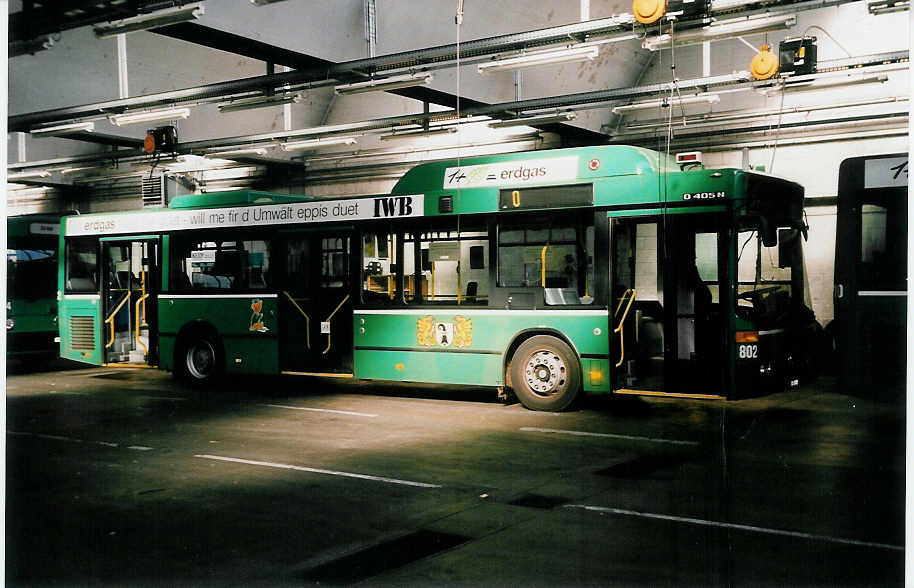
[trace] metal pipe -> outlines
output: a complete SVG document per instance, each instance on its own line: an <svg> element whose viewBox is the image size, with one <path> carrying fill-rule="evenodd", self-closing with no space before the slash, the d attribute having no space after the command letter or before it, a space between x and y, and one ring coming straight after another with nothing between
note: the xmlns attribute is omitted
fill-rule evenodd
<svg viewBox="0 0 914 588"><path fill-rule="evenodd" d="M242 93L260 92L286 85L328 85L328 80L347 81L378 72L401 68L421 68L450 67L456 58L456 43L418 50L409 51L333 64L328 66L229 81L129 98L27 113L10 117L8 121L8 132L27 130L36 125L63 120L81 119L89 117L99 118L131 108L148 108L165 104L184 103L207 100L220 100ZM630 14L614 17L462 42L460 46L461 63L468 63L470 58L551 45L585 40L600 36L630 30L634 19ZM779 0L765 6L768 13L778 14L780 5L791 12L841 5L853 0L819 0L790 4L790 0ZM678 30L703 26L701 20L693 23L679 23Z"/></svg>
<svg viewBox="0 0 914 588"><path fill-rule="evenodd" d="M438 122L457 119L456 109L435 112L410 114L334 125L327 125L294 131L284 131L254 135L247 135L182 143L176 146L175 151L183 154L202 151L214 148L346 132L379 130L410 125L423 125L425 121ZM571 106L581 110L590 107L597 108L626 99L662 94L669 91L669 82L632 87L602 90L527 100L462 108L461 114L467 116L488 116L497 117L508 110L518 114ZM707 78L696 78L678 81L677 86L681 92L693 89L711 90L720 87L727 91L749 90L768 86L771 82L750 80L748 72L738 72ZM861 57L821 62L819 66L834 71L843 68L883 67L886 62L908 60L908 53L899 51ZM78 157L8 165L9 170L144 156L143 150L126 150ZM809 76L798 76L796 80L816 79L817 73ZM276 75L287 76L294 72Z"/></svg>

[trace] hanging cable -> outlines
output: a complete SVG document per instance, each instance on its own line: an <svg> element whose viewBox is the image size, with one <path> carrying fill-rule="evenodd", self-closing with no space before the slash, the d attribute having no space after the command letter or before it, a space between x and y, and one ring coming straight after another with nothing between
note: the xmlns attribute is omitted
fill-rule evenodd
<svg viewBox="0 0 914 588"><path fill-rule="evenodd" d="M846 53L848 57L853 57L851 53L834 38L828 31L821 27L817 25L811 25L803 32L803 37L806 37L808 32L812 29L817 29L824 33L827 37L835 43L840 49Z"/></svg>
<svg viewBox="0 0 914 588"><path fill-rule="evenodd" d="M461 88L460 65L461 54L460 49L461 36L460 35L464 11L464 0L456 0L456 12L455 16L456 34L456 91L457 141L457 167L460 168L461 162L462 133L460 127L461 122L460 117L460 104ZM460 263L462 256L461 231L461 189L458 184L456 198L457 222L457 232L458 262L457 261L458 283L457 301L459 305L461 297L460 287Z"/></svg>
<svg viewBox="0 0 914 588"><path fill-rule="evenodd" d="M778 143L780 130L783 116L783 112L784 100L786 92L784 90L784 81L781 82L780 102L777 121L769 166L766 173L773 173L775 157Z"/></svg>

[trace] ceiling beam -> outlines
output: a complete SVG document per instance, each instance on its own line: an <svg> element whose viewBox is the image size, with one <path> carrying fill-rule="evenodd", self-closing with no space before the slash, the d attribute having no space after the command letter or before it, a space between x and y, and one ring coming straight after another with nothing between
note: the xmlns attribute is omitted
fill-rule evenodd
<svg viewBox="0 0 914 588"><path fill-rule="evenodd" d="M152 32L172 38L274 64L286 66L297 70L328 69L338 64L331 61L268 44L239 35L191 22L155 28ZM607 137L603 134L566 124L552 124L535 127L558 134L570 145L600 144L605 142ZM416 100L450 108L457 108L457 97L452 94L423 86L390 90L389 93ZM490 106L486 103L465 97L460 97L460 105L467 108L476 108Z"/></svg>

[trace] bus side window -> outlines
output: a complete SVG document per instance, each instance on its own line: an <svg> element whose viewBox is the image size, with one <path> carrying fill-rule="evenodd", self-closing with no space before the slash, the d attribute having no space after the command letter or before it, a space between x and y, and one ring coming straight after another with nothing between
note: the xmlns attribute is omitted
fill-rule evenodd
<svg viewBox="0 0 914 588"><path fill-rule="evenodd" d="M66 249L65 286L66 292L96 292L98 288L97 276L98 256L97 240L93 238L67 240Z"/></svg>
<svg viewBox="0 0 914 588"><path fill-rule="evenodd" d="M414 249L404 256L408 278L403 281L408 301L430 303L488 305L489 275L487 264L489 243L487 231L484 226L477 225L461 226L459 233L456 224L450 222L439 230L430 230L420 235L418 240L420 268L416 268ZM419 297L413 292L422 292Z"/></svg>
<svg viewBox="0 0 914 588"><path fill-rule="evenodd" d="M262 290L270 287L270 242L265 240L231 241L205 241L197 239L189 239L174 246L174 255L171 285L177 289L208 290L232 290L237 291Z"/></svg>
<svg viewBox="0 0 914 588"><path fill-rule="evenodd" d="M592 304L594 234L592 225L583 225L577 216L567 215L548 217L536 215L510 219L500 228L498 242L498 288L541 288L546 305L569 305Z"/></svg>
<svg viewBox="0 0 914 588"><path fill-rule="evenodd" d="M362 234L362 300L368 304L392 304L396 297L396 270L395 261L391 256L391 251L396 249L392 242L397 237L386 232L367 232Z"/></svg>

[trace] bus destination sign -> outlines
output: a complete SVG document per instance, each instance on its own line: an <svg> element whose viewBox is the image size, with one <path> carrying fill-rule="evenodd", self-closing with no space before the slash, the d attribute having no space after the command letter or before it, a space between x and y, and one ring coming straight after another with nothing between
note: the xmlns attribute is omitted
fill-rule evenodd
<svg viewBox="0 0 914 588"><path fill-rule="evenodd" d="M170 210L138 214L124 213L67 218L66 231L68 236L126 234L182 230L322 223L326 222L422 216L424 211L424 195L404 195L353 199L320 201L301 203L186 210Z"/></svg>

